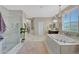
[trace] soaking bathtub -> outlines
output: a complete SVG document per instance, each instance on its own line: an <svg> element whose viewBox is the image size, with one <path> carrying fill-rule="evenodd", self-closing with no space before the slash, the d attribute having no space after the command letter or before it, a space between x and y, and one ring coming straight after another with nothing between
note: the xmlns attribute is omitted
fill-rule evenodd
<svg viewBox="0 0 79 59"><path fill-rule="evenodd" d="M48 37L46 41L45 42L46 46L48 49L48 53L53 54L78 54L79 52L79 41L78 41L75 39L73 39L64 35L56 34L48 34Z"/></svg>

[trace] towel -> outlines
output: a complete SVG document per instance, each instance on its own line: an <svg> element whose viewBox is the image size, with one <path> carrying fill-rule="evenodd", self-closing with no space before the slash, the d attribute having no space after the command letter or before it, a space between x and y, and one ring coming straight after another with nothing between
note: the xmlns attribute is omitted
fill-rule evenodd
<svg viewBox="0 0 79 59"><path fill-rule="evenodd" d="M1 33L5 32L6 28L6 26L3 18L0 12L0 33Z"/></svg>

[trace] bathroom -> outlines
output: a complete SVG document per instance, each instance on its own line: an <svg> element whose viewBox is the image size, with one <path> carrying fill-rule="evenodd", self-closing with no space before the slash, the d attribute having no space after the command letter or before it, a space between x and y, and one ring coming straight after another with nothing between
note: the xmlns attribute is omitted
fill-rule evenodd
<svg viewBox="0 0 79 59"><path fill-rule="evenodd" d="M30 5L32 6L27 5L23 6L12 6L14 5L9 6L5 5L6 6L0 6L0 11L2 19L3 18L5 25L5 31L2 33L0 35L3 39L2 40L0 43L0 53L5 54L7 53L15 47L19 45L19 48L17 49L20 49L20 45L22 46L23 43L27 45L27 43L24 43L29 41L33 42L31 41L39 42L43 42L45 44L49 54L51 53L54 54L66 54L64 53L68 54L73 53L71 54L78 53L79 53L78 49L79 49L79 21L78 17L79 15L79 6L69 5L65 6L67 5L56 5L42 6L38 5L34 6ZM14 49L15 53L16 53L17 48ZM72 50L70 51L69 49L71 48ZM9 52L12 53L14 52ZM38 11L35 11L36 10ZM33 38L30 38L31 37ZM57 40L54 40L55 39Z"/></svg>

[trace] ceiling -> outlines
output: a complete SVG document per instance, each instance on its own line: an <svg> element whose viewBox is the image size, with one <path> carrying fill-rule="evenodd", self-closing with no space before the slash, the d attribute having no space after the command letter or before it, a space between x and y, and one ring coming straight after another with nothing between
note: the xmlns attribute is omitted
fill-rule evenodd
<svg viewBox="0 0 79 59"><path fill-rule="evenodd" d="M52 17L56 15L59 11L59 6L57 5L5 5L7 6L3 6L5 7L9 10L23 10L23 11L26 15L28 17ZM62 10L68 6L69 5L63 5L62 7L61 5L61 10Z"/></svg>

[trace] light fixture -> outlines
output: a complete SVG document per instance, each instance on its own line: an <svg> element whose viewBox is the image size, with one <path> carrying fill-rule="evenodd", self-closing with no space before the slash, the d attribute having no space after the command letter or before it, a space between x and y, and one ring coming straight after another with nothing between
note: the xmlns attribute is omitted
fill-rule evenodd
<svg viewBox="0 0 79 59"><path fill-rule="evenodd" d="M56 19L60 19L62 16L61 9L61 5L58 5L59 8L58 13L58 14L53 17Z"/></svg>
<svg viewBox="0 0 79 59"><path fill-rule="evenodd" d="M57 23L59 18L60 20L62 16L61 9L61 5L58 5L59 8L58 13L58 14L54 16L53 22L56 23Z"/></svg>

